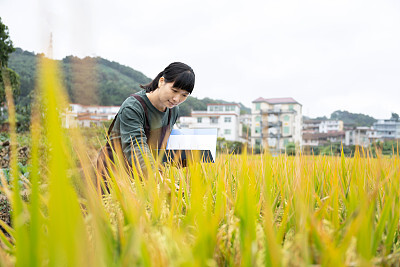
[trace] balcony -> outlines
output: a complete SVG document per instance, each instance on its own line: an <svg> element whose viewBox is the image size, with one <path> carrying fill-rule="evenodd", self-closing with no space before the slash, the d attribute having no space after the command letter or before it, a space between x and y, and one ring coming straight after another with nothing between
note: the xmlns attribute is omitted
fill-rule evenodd
<svg viewBox="0 0 400 267"><path fill-rule="evenodd" d="M280 121L276 121L278 122L263 122L263 125L265 125L265 127L271 128L276 127L280 127L282 126L282 122Z"/></svg>
<svg viewBox="0 0 400 267"><path fill-rule="evenodd" d="M290 110L274 109L270 109L266 110L260 110L260 114L296 114L298 113L294 110Z"/></svg>
<svg viewBox="0 0 400 267"><path fill-rule="evenodd" d="M265 137L273 139L276 138L282 138L282 135L279 133L276 134L270 133Z"/></svg>

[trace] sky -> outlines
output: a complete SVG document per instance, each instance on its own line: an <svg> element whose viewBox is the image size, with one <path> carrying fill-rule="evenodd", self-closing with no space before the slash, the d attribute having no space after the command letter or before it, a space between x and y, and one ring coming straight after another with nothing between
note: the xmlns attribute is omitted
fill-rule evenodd
<svg viewBox="0 0 400 267"><path fill-rule="evenodd" d="M15 46L36 53L48 53L50 33L53 37L53 57L58 60L72 54L79 57L98 56L126 65L142 72L152 79L171 62L180 61L190 65L196 73L196 84L192 96L199 98L207 97L244 103L248 108L257 97L267 98L292 97L302 105L303 115L311 117L326 116L337 110L346 110L353 113L363 113L378 119L390 118L392 112L400 114L400 0L252 0L243 1L233 0L167 0L125 0L0 0L0 16L9 29L10 36Z"/></svg>

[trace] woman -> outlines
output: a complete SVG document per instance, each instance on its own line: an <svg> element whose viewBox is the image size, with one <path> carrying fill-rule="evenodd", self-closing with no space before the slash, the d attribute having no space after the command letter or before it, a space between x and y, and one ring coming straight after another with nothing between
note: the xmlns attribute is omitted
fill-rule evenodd
<svg viewBox="0 0 400 267"><path fill-rule="evenodd" d="M179 110L178 105L185 101L192 92L195 81L195 75L192 68L185 64L178 62L173 62L157 75L153 81L145 85L139 85L143 90L127 98L123 103L109 129L110 142L102 149L97 162L100 173L104 175L104 168L110 165L106 160L114 161L113 150L116 152L121 151L124 159L129 167L133 164L146 175L145 155L150 155L152 149L161 149L165 148L171 130L177 119ZM151 156L149 159L154 168L154 163Z"/></svg>

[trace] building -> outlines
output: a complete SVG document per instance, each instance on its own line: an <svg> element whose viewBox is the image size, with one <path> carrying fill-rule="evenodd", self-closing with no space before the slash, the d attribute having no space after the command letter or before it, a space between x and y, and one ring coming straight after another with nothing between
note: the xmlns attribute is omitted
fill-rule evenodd
<svg viewBox="0 0 400 267"><path fill-rule="evenodd" d="M319 132L321 133L338 132L343 131L343 121L339 120L321 120L319 126Z"/></svg>
<svg viewBox="0 0 400 267"><path fill-rule="evenodd" d="M339 120L322 120L310 119L308 120L304 120L303 123L303 134L306 133L324 133L335 132L339 132L344 130L344 126L343 121Z"/></svg>
<svg viewBox="0 0 400 267"><path fill-rule="evenodd" d="M239 131L240 123L239 119L240 117L240 108L239 104L207 104L207 111L192 111L191 117L180 117L179 122L179 126L183 128L218 128L218 137L224 138L230 141L240 141Z"/></svg>
<svg viewBox="0 0 400 267"><path fill-rule="evenodd" d="M195 123L196 125L197 120L196 118L189 116L180 116L177 121L175 125L174 124L174 128L194 128Z"/></svg>
<svg viewBox="0 0 400 267"><path fill-rule="evenodd" d="M108 120L112 120L118 112L120 108L120 106L88 106L77 104L70 104L70 112L78 114L98 114L99 116L107 118Z"/></svg>
<svg viewBox="0 0 400 267"><path fill-rule="evenodd" d="M289 142L293 142L300 147L302 146L302 105L292 98L273 98L267 99L260 97L252 102L252 109L251 142L253 147L261 146L265 149L268 148L272 151L277 152L284 149Z"/></svg>
<svg viewBox="0 0 400 267"><path fill-rule="evenodd" d="M377 131L377 136L379 136L384 140L400 139L400 121L393 119L388 119L384 120L382 119L380 120L379 120L373 124L373 128Z"/></svg>
<svg viewBox="0 0 400 267"><path fill-rule="evenodd" d="M64 113L63 126L66 128L71 128L79 126L84 127L101 126L103 122L112 120L118 112L121 106L88 106L77 104L70 104L69 109Z"/></svg>
<svg viewBox="0 0 400 267"><path fill-rule="evenodd" d="M327 145L331 143L344 143L345 137L345 132L343 131L335 131L337 132L321 133L304 133L303 136L303 146L307 152L310 147L314 147Z"/></svg>
<svg viewBox="0 0 400 267"><path fill-rule="evenodd" d="M319 132L321 120L311 119L307 119L309 120L303 120L303 127L302 132L303 134L308 133L317 133Z"/></svg>
<svg viewBox="0 0 400 267"><path fill-rule="evenodd" d="M357 127L355 128L351 130L347 130L345 133L345 144L346 146L353 145L367 147L374 142L382 138L378 135L376 130L371 127Z"/></svg>

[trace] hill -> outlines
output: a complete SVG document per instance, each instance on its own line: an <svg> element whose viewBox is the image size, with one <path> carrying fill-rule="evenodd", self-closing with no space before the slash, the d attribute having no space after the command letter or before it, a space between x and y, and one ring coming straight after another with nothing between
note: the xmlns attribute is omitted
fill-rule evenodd
<svg viewBox="0 0 400 267"><path fill-rule="evenodd" d="M365 126L370 127L374 124L373 123L377 121L376 119L370 116L364 114L358 113L353 113L346 111L337 110L332 113L331 112L330 118L327 118L326 116L314 118L317 120L342 120L345 125L354 126ZM307 119L314 119L305 116L302 118Z"/></svg>
<svg viewBox="0 0 400 267"><path fill-rule="evenodd" d="M342 120L344 124L350 125L361 126L367 126L369 127L373 125L373 123L377 121L376 119L370 116L364 114L356 113L351 113L347 111L342 111L338 110L336 111L335 111L331 114L330 119L335 120Z"/></svg>
<svg viewBox="0 0 400 267"><path fill-rule="evenodd" d="M58 62L63 73L63 83L68 93L71 102L87 105L120 105L127 96L140 90L139 84L146 83L152 80L140 72L114 62L109 61L99 57L95 58L87 57L82 59L72 56L68 56ZM10 56L8 66L20 75L21 89L20 100L24 103L28 102L27 98L34 89L36 81L37 62L39 55L18 48Z"/></svg>
<svg viewBox="0 0 400 267"><path fill-rule="evenodd" d="M74 56L68 56L63 59L58 61L63 72L63 83L67 91L71 103L77 103L85 105L120 105L130 95L140 90L139 85L152 81L141 72L115 62L104 59L100 57L88 57L81 59ZM15 52L11 54L8 63L9 67L19 74L21 85L21 94L17 101L18 105L29 106L36 82L37 58L43 54L36 54L17 48ZM192 109L197 110L207 110L207 104L218 103L230 103L222 100L214 100L209 98L199 99L190 96L187 100L180 105L180 116L189 116ZM249 113L250 109L240 104L243 113Z"/></svg>

